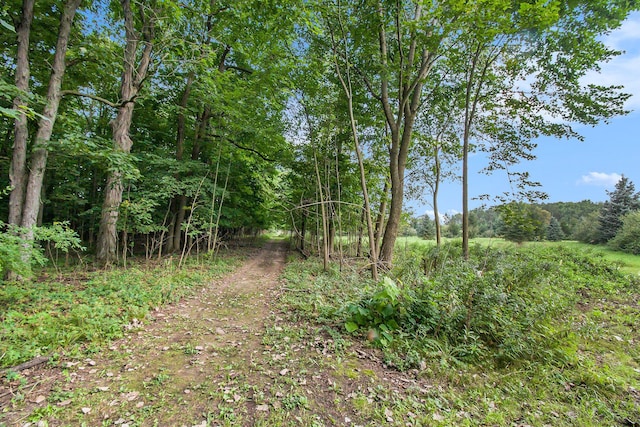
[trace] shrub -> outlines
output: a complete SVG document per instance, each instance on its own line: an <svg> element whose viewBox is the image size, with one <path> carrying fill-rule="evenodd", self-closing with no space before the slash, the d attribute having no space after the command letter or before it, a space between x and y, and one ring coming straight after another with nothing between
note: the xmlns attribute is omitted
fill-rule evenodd
<svg viewBox="0 0 640 427"><path fill-rule="evenodd" d="M0 273L0 277L7 272L11 271L19 276L26 278L32 275L32 267L45 264L47 259L44 255L42 247L36 243L27 241L21 237L25 232L24 228L6 224L0 222ZM34 234L36 242L47 243L49 247L66 252L70 249L83 249L79 238L75 232L69 228L67 222L57 222L50 226L42 227L35 227ZM26 250L29 257L22 257Z"/></svg>
<svg viewBox="0 0 640 427"><path fill-rule="evenodd" d="M356 302L346 306L349 317L345 325L348 331L373 330L379 334L375 343L384 348L390 363L400 368L416 366L422 359L436 358L446 365L468 362L482 362L503 364L521 360L547 359L566 360L565 350L570 331L557 328L559 321L579 299L578 290L629 284L623 275L600 259L564 248L518 248L496 249L476 245L472 246L470 260L466 261L460 256L459 243L423 250L423 261L416 256L416 251L409 252L401 264L401 269L392 271L403 275L394 280L387 278ZM406 268L409 263L429 265L428 276L416 268Z"/></svg>
<svg viewBox="0 0 640 427"><path fill-rule="evenodd" d="M608 244L613 248L628 253L636 255L640 255L640 211L634 211L624 216L622 220L622 225L621 227L615 236Z"/></svg>

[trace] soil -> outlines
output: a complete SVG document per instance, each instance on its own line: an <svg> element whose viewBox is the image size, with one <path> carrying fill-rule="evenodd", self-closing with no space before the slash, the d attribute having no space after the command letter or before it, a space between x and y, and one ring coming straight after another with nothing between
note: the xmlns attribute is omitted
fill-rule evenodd
<svg viewBox="0 0 640 427"><path fill-rule="evenodd" d="M420 384L410 375L384 369L374 349L362 344L350 343L348 352L338 352L344 345L320 329L298 324L288 314L279 311L277 301L284 285L278 278L285 264L286 247L280 242L268 242L264 247L250 250L248 260L232 274L203 288L198 294L179 303L156 309L147 318L132 321L126 337L94 353L77 358L64 357L54 362L22 371L19 378L0 387L0 426L58 426L65 425L110 426L307 425L361 425L370 423L375 401L394 398L408 388L421 389L429 385ZM393 414L385 413L382 417L393 423Z"/></svg>

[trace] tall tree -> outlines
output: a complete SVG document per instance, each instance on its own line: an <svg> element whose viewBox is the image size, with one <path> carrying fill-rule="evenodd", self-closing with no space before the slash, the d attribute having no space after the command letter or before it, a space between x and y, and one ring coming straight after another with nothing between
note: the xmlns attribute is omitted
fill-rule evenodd
<svg viewBox="0 0 640 427"><path fill-rule="evenodd" d="M61 98L61 87L66 68L66 54L73 21L81 0L67 0L61 13L60 22L54 56L51 66L51 75L49 81L45 105L41 115L30 160L30 170L25 193L25 197L22 212L21 225L25 230L24 239L28 242L32 242L34 238L34 226L36 225L41 204L41 194L48 154L48 146L56 119ZM26 260L29 256L29 250L22 255Z"/></svg>
<svg viewBox="0 0 640 427"><path fill-rule="evenodd" d="M604 203L601 209L599 217L598 240L599 243L605 243L614 238L618 231L622 226L624 216L629 213L640 209L640 193L636 193L634 184L628 178L623 175L617 183L613 192L606 191L610 199Z"/></svg>
<svg viewBox="0 0 640 427"><path fill-rule="evenodd" d="M560 223L556 217L552 216L549 224L546 231L546 239L550 241L557 241L564 240L565 236Z"/></svg>
<svg viewBox="0 0 640 427"><path fill-rule="evenodd" d="M484 147L490 154L490 163L486 170L506 169L520 197L531 199L546 197L543 193L529 189L540 185L530 180L528 172L509 172L509 168L521 160L534 158L532 151L535 146L532 140L541 135L561 137L580 137L571 127L572 123L594 124L624 112L623 104L628 96L619 92L620 87L585 86L580 81L588 70L597 70L600 63L608 60L618 53L605 47L598 37L619 25L629 12L629 5L622 3L610 4L606 11L599 2L579 2L571 3L492 0L465 5L469 12L465 17L469 31L459 39L458 48L452 50L453 68L461 66L465 91L465 104L463 146L463 254L468 257L469 222L468 201L468 160L471 139L474 135L490 142ZM552 121L545 117L556 117Z"/></svg>
<svg viewBox="0 0 640 427"><path fill-rule="evenodd" d="M391 199L388 218L380 252L380 260L390 266L392 262L394 248L400 225L404 195L404 178L416 116L422 104L422 92L425 80L437 56L438 49L442 36L434 27L437 18L433 11L424 9L422 2L406 2L400 1L389 4L378 1L376 7L377 13L374 21L378 33L379 55L377 80L378 90L374 89L370 80L365 80L372 94L380 103L390 130L391 142L389 150L389 167L391 187L390 191ZM448 23L440 22L440 31L444 32ZM407 16L407 10L412 10L411 15Z"/></svg>
<svg viewBox="0 0 640 427"><path fill-rule="evenodd" d="M347 38L342 21L340 12L338 15L338 29L339 39L336 38L332 27L331 32L332 46L334 54L334 62L337 75L347 100L347 109L349 116L349 121L357 160L360 174L360 181L364 203L364 215L367 227L369 242L372 277L374 280L378 280L378 250L374 226L372 219L370 201L362 150L354 112L354 103L353 105L354 92L352 82L352 72L350 64L350 53ZM339 59L341 55L345 59L343 65Z"/></svg>
<svg viewBox="0 0 640 427"><path fill-rule="evenodd" d="M27 114L25 110L27 103L25 97L29 89L30 70L29 61L29 41L35 0L23 0L21 19L16 27L17 41L17 48L15 78L15 86L22 92L14 99L14 108L19 115L15 118L13 152L9 173L10 184L12 188L9 200L9 210L8 223L17 225L21 223L27 175L26 167L28 134Z"/></svg>
<svg viewBox="0 0 640 427"><path fill-rule="evenodd" d="M151 60L156 21L155 1L150 8L143 4L138 5L141 19L141 31L136 30L135 20L130 0L120 0L124 19L125 39L123 70L121 79L120 94L121 103L118 109L117 114L111 124L113 133L114 149L126 153L130 153L133 142L130 136L130 132L135 102L145 80ZM110 172L106 184L96 251L96 259L100 262L106 264L113 262L116 258L117 238L117 224L123 189L122 172L116 169ZM141 55L138 60L138 45L140 41L144 42Z"/></svg>

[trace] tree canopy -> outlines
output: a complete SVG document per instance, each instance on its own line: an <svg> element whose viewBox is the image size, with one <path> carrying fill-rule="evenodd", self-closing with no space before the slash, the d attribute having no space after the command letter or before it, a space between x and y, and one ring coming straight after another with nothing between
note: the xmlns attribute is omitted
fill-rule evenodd
<svg viewBox="0 0 640 427"><path fill-rule="evenodd" d="M201 1L77 0L10 0L3 6L0 46L3 52L0 145L1 188L10 188L9 203L0 206L0 212L16 237L29 244L38 241L36 227L65 221L102 263L117 262L136 250L150 256L214 249L222 237L274 227L292 229L302 250L317 249L328 259L335 253L369 256L373 271L392 265L394 245L403 221L405 199L428 189L437 215L438 186L443 179L462 179L464 211L460 225L464 242L475 227L467 207L467 157L478 149L488 153L487 173L533 158L537 136L579 137L574 124L594 125L624 112L624 102L628 97L620 86L584 85L581 78L620 53L604 45L601 36L618 27L637 5L626 1L487 0L434 2L384 0L312 2ZM520 185L512 195L488 194L506 202L540 195L526 173L510 174ZM435 236L440 238L440 224L436 221Z"/></svg>

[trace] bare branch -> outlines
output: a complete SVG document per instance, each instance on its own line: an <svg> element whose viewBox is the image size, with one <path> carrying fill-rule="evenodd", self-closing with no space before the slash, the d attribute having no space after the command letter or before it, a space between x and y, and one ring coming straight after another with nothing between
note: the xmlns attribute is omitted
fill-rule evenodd
<svg viewBox="0 0 640 427"><path fill-rule="evenodd" d="M262 159L268 162L274 163L277 161L274 159L272 159L268 157L262 153L253 148L244 146L239 143L236 141L228 137L221 135L214 134L211 136L218 138L223 139L240 149L251 152L255 154Z"/></svg>
<svg viewBox="0 0 640 427"><path fill-rule="evenodd" d="M89 98L100 102L111 107L116 109L124 106L129 103L134 102L137 97L137 95L127 100L123 100L115 103L99 96L80 92L72 90L64 90L59 93L63 97L68 95L72 96L83 97Z"/></svg>

